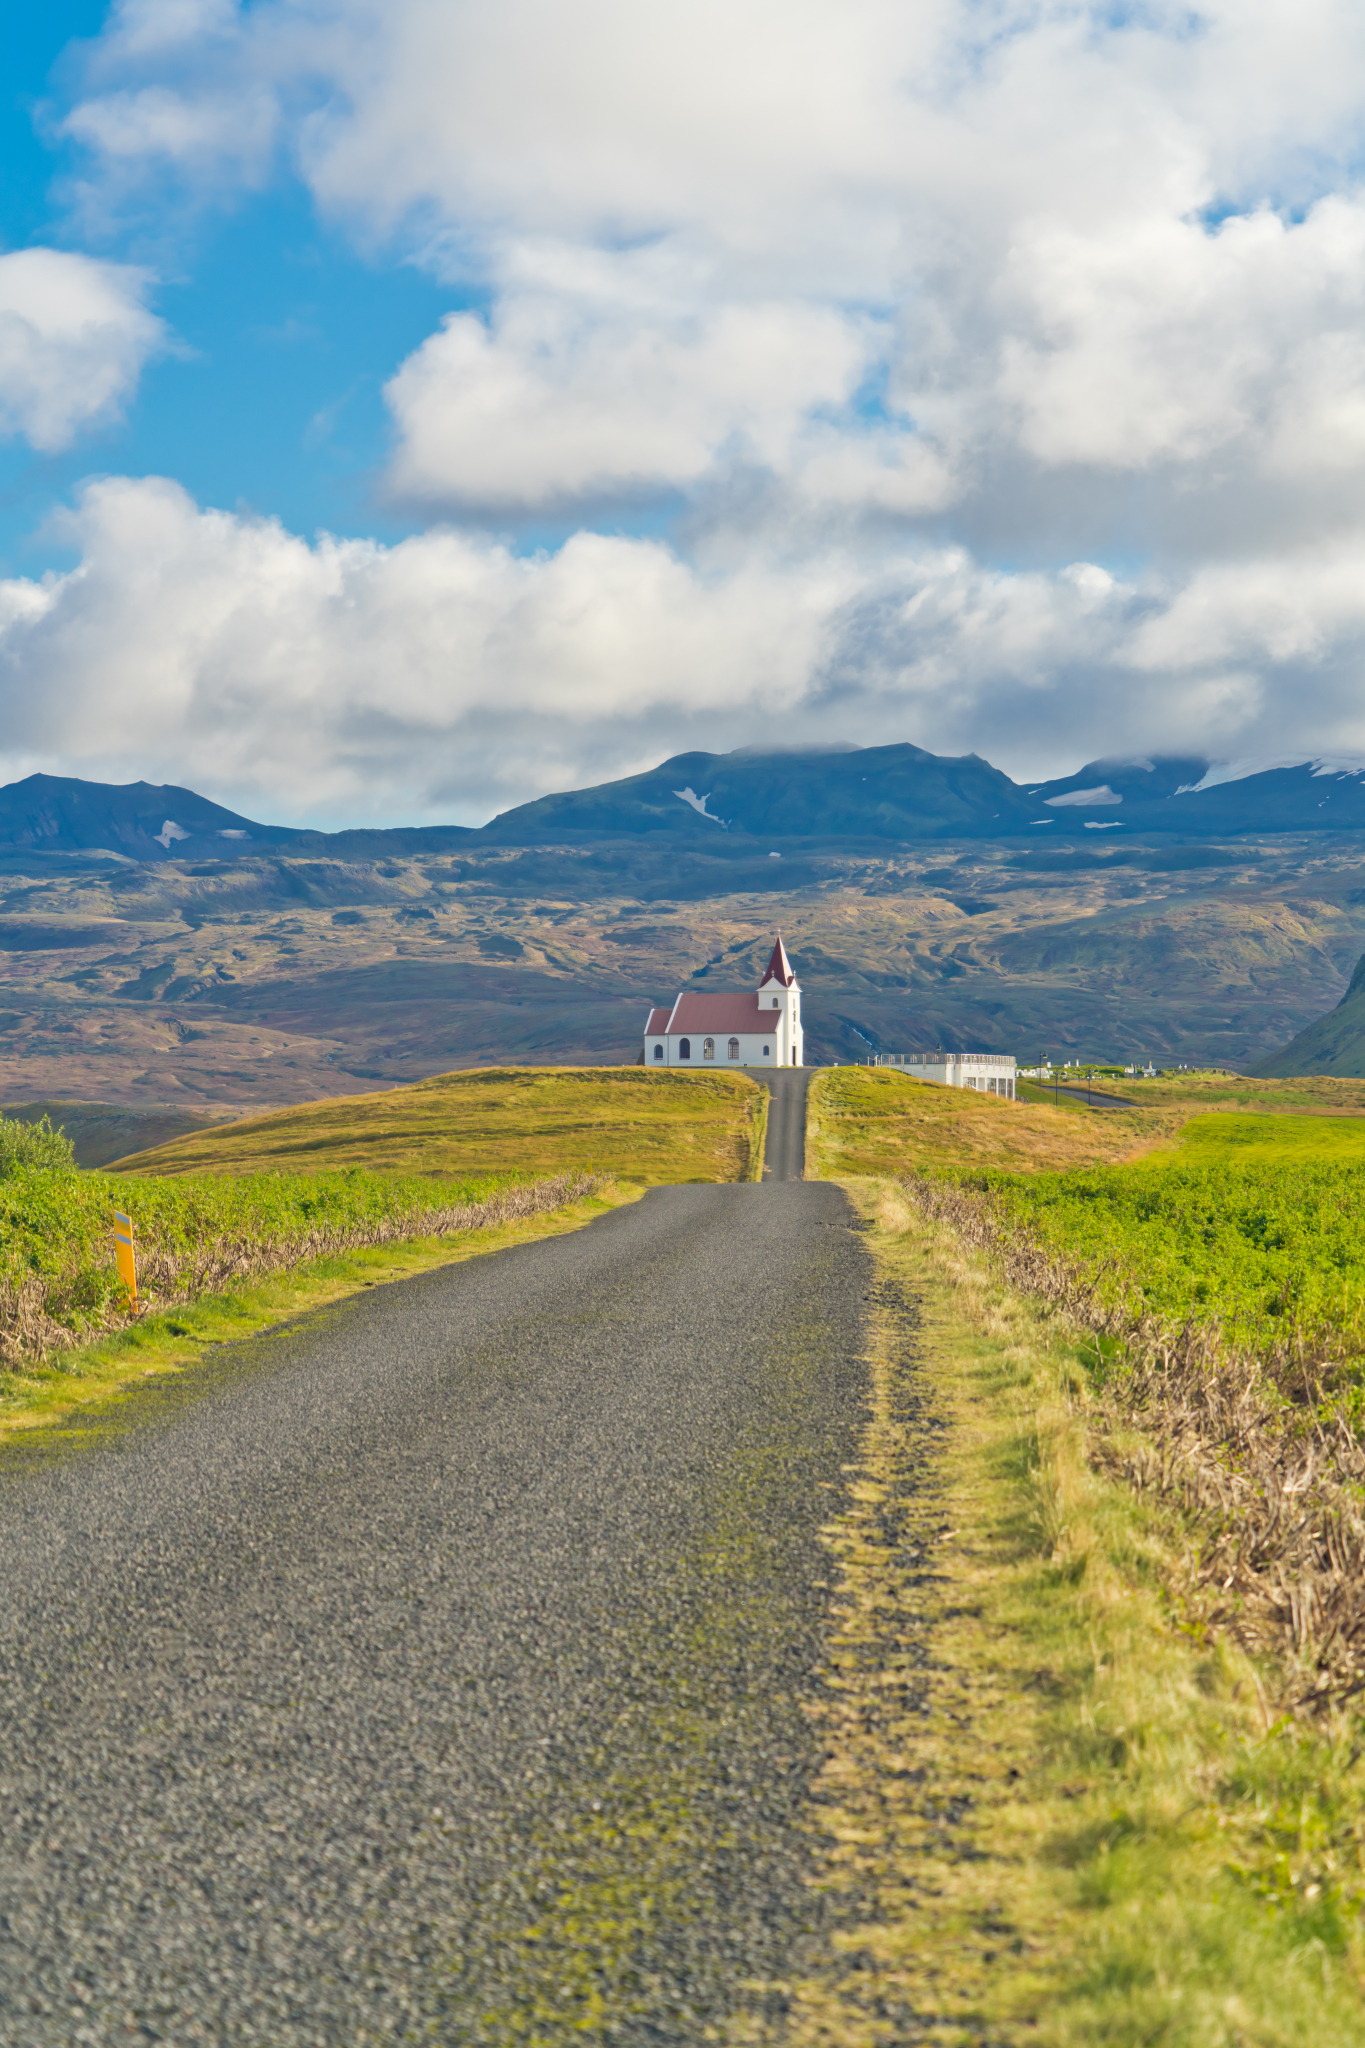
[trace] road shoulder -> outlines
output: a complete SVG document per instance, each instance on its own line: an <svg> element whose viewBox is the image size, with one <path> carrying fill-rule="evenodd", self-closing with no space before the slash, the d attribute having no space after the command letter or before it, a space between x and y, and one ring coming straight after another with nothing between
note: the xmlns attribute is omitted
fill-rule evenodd
<svg viewBox="0 0 1365 2048"><path fill-rule="evenodd" d="M1347 1924L1340 1878L1276 1844L1274 1813L1291 1814L1294 1785L1322 1767L1333 1733L1286 1727L1266 1714L1256 1670L1181 1604L1180 1531L1088 1463L1084 1379L1069 1332L998 1282L982 1257L915 1221L893 1181L841 1179L860 1214L877 1268L876 1397L846 1510L827 1532L840 1571L824 1730L828 1754L814 1813L841 1930L826 1965L797 1986L787 2035L794 2048L866 2048L889 2039L1058 2043L1359 2041L1357 1933Z"/></svg>

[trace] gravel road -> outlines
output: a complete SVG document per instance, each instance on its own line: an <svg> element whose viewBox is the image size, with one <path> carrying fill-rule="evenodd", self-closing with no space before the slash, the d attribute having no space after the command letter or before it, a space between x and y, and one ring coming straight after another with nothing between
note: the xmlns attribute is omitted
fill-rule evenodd
<svg viewBox="0 0 1365 2048"><path fill-rule="evenodd" d="M817 1539L861 1423L868 1263L841 1192L819 1183L661 1188L576 1233L390 1285L236 1347L73 1434L59 1455L0 1458L0 2041L12 2048L139 2042L342 2048L405 2041L692 2043L736 2010L781 2009L780 1979L819 1932L801 1816L815 1758L806 1701L820 1660L829 1562Z"/></svg>

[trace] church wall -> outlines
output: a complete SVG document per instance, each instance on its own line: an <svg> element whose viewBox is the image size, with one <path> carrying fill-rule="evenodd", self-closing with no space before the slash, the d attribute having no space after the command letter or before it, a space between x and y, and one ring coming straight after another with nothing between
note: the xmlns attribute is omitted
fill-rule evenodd
<svg viewBox="0 0 1365 2048"><path fill-rule="evenodd" d="M790 1063L790 1052L785 1032L763 1035L739 1034L739 1056L732 1060L728 1055L729 1034L721 1034L715 1038L715 1054L708 1059L704 1054L705 1034L650 1035L645 1042L645 1066L673 1066L693 1070L732 1067L771 1067ZM682 1035L690 1037L691 1057L685 1060L678 1054ZM656 1046L663 1046L663 1060L655 1060Z"/></svg>

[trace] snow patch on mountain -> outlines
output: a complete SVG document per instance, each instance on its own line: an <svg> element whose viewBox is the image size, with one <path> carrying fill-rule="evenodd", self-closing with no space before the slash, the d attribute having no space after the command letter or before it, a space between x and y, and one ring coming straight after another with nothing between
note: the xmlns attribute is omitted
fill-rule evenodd
<svg viewBox="0 0 1365 2048"><path fill-rule="evenodd" d="M1174 793L1178 795L1199 793L1222 785L1265 773L1307 767L1314 777L1331 775L1358 778L1365 777L1365 756L1354 754L1312 756L1248 757L1211 765L1201 780L1181 787Z"/></svg>
<svg viewBox="0 0 1365 2048"><path fill-rule="evenodd" d="M1124 799L1106 784L1092 788L1069 792L1043 800L1046 805L1053 808L1089 805L1108 805L1121 804Z"/></svg>
<svg viewBox="0 0 1365 2048"><path fill-rule="evenodd" d="M700 815L710 821L720 823L724 829L727 823L706 809L711 792L698 796L689 785L680 790L673 791L674 795L686 803Z"/></svg>

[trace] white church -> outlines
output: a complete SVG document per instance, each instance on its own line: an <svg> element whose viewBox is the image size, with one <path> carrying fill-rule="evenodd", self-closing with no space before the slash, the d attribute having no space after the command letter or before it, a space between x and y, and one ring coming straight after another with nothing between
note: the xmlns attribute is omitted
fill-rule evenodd
<svg viewBox="0 0 1365 2048"><path fill-rule="evenodd" d="M645 1066L698 1068L731 1064L754 1067L804 1064L804 1045L800 1011L800 990L779 934L758 992L741 994L679 993L672 1008L656 1007L649 1014L644 1033Z"/></svg>

